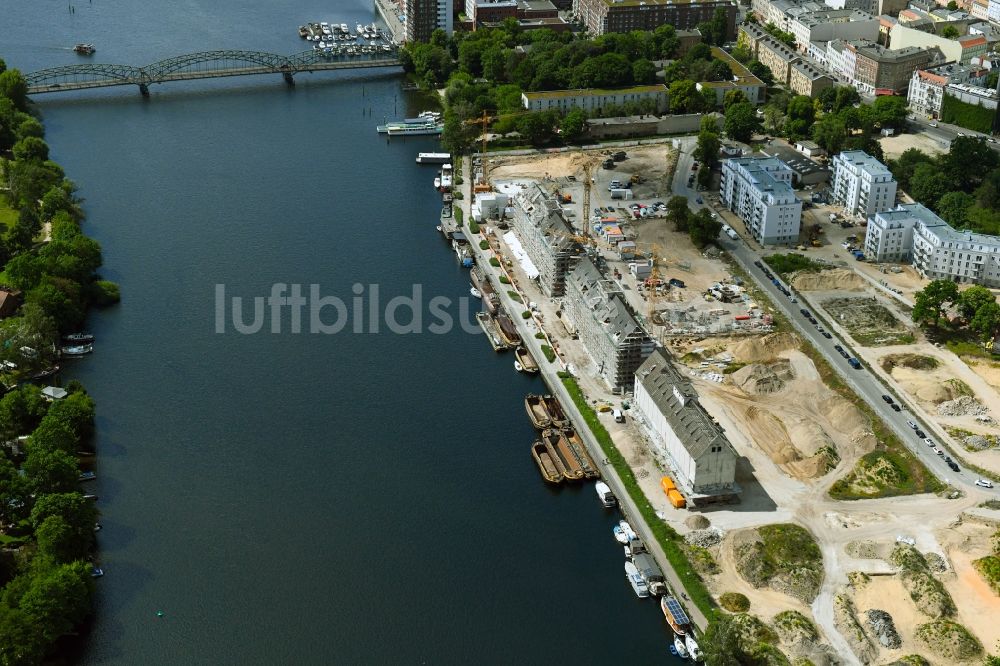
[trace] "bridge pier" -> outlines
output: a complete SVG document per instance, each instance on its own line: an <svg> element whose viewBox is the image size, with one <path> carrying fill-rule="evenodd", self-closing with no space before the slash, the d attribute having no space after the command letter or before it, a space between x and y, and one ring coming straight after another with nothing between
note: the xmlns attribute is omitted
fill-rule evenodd
<svg viewBox="0 0 1000 666"><path fill-rule="evenodd" d="M283 76L285 83L289 86L294 87L295 83L292 72L285 71L287 72L283 72Z"/></svg>
<svg viewBox="0 0 1000 666"><path fill-rule="evenodd" d="M140 94L144 97L149 97L149 92L148 85L144 83L138 84Z"/></svg>

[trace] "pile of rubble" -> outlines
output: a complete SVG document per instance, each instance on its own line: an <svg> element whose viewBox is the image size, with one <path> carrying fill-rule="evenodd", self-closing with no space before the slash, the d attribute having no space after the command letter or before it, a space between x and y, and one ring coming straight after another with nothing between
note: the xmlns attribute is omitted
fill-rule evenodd
<svg viewBox="0 0 1000 666"><path fill-rule="evenodd" d="M986 407L970 396L961 396L956 399L940 403L937 408L939 415L946 416L978 416L985 415L988 411Z"/></svg>
<svg viewBox="0 0 1000 666"><path fill-rule="evenodd" d="M895 628L894 623L890 614L882 610L876 609L871 609L866 612L868 622L879 644L886 648L892 649L899 648L901 644L901 639Z"/></svg>
<svg viewBox="0 0 1000 666"><path fill-rule="evenodd" d="M947 571L947 563L943 556L935 552L929 552L923 555L930 569L934 572L941 573Z"/></svg>
<svg viewBox="0 0 1000 666"><path fill-rule="evenodd" d="M968 448L976 450L984 450L993 447L994 441L989 438L982 435L971 435L963 438L963 444Z"/></svg>
<svg viewBox="0 0 1000 666"><path fill-rule="evenodd" d="M715 527L706 529L692 531L685 536L686 543L704 548L709 548L721 542L723 535L721 530Z"/></svg>

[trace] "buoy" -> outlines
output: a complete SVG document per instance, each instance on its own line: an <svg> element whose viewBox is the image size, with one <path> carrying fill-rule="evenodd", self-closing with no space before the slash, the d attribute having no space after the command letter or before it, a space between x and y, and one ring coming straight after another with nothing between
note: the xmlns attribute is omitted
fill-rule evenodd
<svg viewBox="0 0 1000 666"><path fill-rule="evenodd" d="M157 614L157 617L163 617L164 615L163 611L162 610L158 610L156 614Z"/></svg>

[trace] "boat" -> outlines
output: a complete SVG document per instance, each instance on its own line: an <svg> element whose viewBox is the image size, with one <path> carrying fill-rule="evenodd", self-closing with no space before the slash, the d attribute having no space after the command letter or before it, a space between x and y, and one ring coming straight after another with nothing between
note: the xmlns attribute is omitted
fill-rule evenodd
<svg viewBox="0 0 1000 666"><path fill-rule="evenodd" d="M482 294L476 287L472 286L471 288L470 286L470 293L473 297L481 299L482 298Z"/></svg>
<svg viewBox="0 0 1000 666"><path fill-rule="evenodd" d="M643 579L647 585L651 593L658 596L665 594L667 590L666 584L662 572L652 556L645 552L645 548L640 540L636 539L630 542L630 549L632 552L632 560Z"/></svg>
<svg viewBox="0 0 1000 666"><path fill-rule="evenodd" d="M678 655L677 651L674 645L670 643L669 648L669 650L671 655L676 656Z"/></svg>
<svg viewBox="0 0 1000 666"><path fill-rule="evenodd" d="M437 111L424 111L418 114L418 118L425 119L429 119L435 121L439 121L441 117L441 113Z"/></svg>
<svg viewBox="0 0 1000 666"><path fill-rule="evenodd" d="M349 29L347 24L342 23L341 25L340 23L340 29L344 34L349 33Z"/></svg>
<svg viewBox="0 0 1000 666"><path fill-rule="evenodd" d="M616 505L617 501L610 488L607 484L602 481L598 481L595 485L595 490L603 506L608 507L612 507Z"/></svg>
<svg viewBox="0 0 1000 666"><path fill-rule="evenodd" d="M584 478L584 472L562 432L552 429L548 429L542 432L542 441L549 443L556 452L563 465L565 478L569 481L578 481Z"/></svg>
<svg viewBox="0 0 1000 666"><path fill-rule="evenodd" d="M494 351L499 352L507 350L507 346L505 345L500 336L494 320L490 315L484 312L476 313L476 318L487 337Z"/></svg>
<svg viewBox="0 0 1000 666"><path fill-rule="evenodd" d="M32 374L31 380L38 380L47 378L56 375L61 369L59 365L55 365L48 368L41 370L33 375Z"/></svg>
<svg viewBox="0 0 1000 666"><path fill-rule="evenodd" d="M443 130L444 124L429 119L418 118L414 119L408 119L401 122L397 121L387 123L376 127L378 132L387 134L391 136L408 135L440 135Z"/></svg>
<svg viewBox="0 0 1000 666"><path fill-rule="evenodd" d="M693 636L691 632L685 635L685 646L692 660L700 661L703 657L703 654Z"/></svg>
<svg viewBox="0 0 1000 666"><path fill-rule="evenodd" d="M532 455L544 479L550 483L559 483L564 479L557 467L544 443L538 440L532 444Z"/></svg>
<svg viewBox="0 0 1000 666"><path fill-rule="evenodd" d="M415 161L420 164L444 164L451 161L451 153L420 152Z"/></svg>
<svg viewBox="0 0 1000 666"><path fill-rule="evenodd" d="M551 395L545 395L542 402L543 406L547 413L551 422L554 427L565 427L569 426L569 422L557 398Z"/></svg>
<svg viewBox="0 0 1000 666"><path fill-rule="evenodd" d="M496 315L500 309L500 304L499 297L494 293L490 293L484 296L484 300L488 312L492 315Z"/></svg>
<svg viewBox="0 0 1000 666"><path fill-rule="evenodd" d="M82 356L91 353L93 350L93 344L85 344L87 345L75 346L66 346L61 348L61 352L63 356L76 357Z"/></svg>
<svg viewBox="0 0 1000 666"><path fill-rule="evenodd" d="M471 272L470 277L473 285L483 294L487 297L496 295L495 294L492 283L489 280L483 273L481 268L477 267Z"/></svg>
<svg viewBox="0 0 1000 666"><path fill-rule="evenodd" d="M96 340L93 335L88 333L84 333L67 334L62 338L65 343L72 344L81 344L92 343Z"/></svg>
<svg viewBox="0 0 1000 666"><path fill-rule="evenodd" d="M452 164L448 163L443 165L442 169L434 180L435 188L440 192L447 192L451 191L453 183L453 169Z"/></svg>
<svg viewBox="0 0 1000 666"><path fill-rule="evenodd" d="M497 315L496 320L499 326L501 336L510 347L515 347L521 343L520 335L517 333L515 324L506 313L502 312Z"/></svg>
<svg viewBox="0 0 1000 666"><path fill-rule="evenodd" d="M634 540L638 538L633 529L628 522L624 520L620 520L618 524L621 529L628 539L628 541Z"/></svg>
<svg viewBox="0 0 1000 666"><path fill-rule="evenodd" d="M97 532L101 530L102 529L102 525L98 522L99 523L95 523L93 530L95 532Z"/></svg>
<svg viewBox="0 0 1000 666"><path fill-rule="evenodd" d="M615 540L624 545L628 543L628 538L627 536L619 525L615 525L613 528L613 533Z"/></svg>
<svg viewBox="0 0 1000 666"><path fill-rule="evenodd" d="M91 44L83 43L79 43L74 46L73 49L76 53L83 55L93 55L96 51L95 47Z"/></svg>
<svg viewBox="0 0 1000 666"><path fill-rule="evenodd" d="M515 363L519 371L534 374L539 372L539 368L537 364L531 356L527 349L522 346L518 346L515 350Z"/></svg>
<svg viewBox="0 0 1000 666"><path fill-rule="evenodd" d="M638 598L645 598L649 597L649 590L634 564L627 560L624 564L625 574L635 593Z"/></svg>
<svg viewBox="0 0 1000 666"><path fill-rule="evenodd" d="M82 482L87 481L95 480L97 478L95 472L91 471L80 472L78 480Z"/></svg>
<svg viewBox="0 0 1000 666"><path fill-rule="evenodd" d="M91 572L91 577L96 578L102 577L104 574L103 570L99 567L93 566Z"/></svg>
<svg viewBox="0 0 1000 666"><path fill-rule="evenodd" d="M688 652L684 643L678 635L674 637L673 645L676 651L678 656L683 659L688 658Z"/></svg>
<svg viewBox="0 0 1000 666"><path fill-rule="evenodd" d="M672 596L665 595L661 599L661 609L668 623L676 634L683 637L686 633L685 627L690 624L690 620L677 600Z"/></svg>
<svg viewBox="0 0 1000 666"><path fill-rule="evenodd" d="M298 32L298 33L301 38L305 38L309 36L309 28L304 25L299 27Z"/></svg>
<svg viewBox="0 0 1000 666"><path fill-rule="evenodd" d="M543 430L551 426L551 420L544 405L545 398L551 396L542 396L534 394L530 394L525 397L525 407L530 420L536 429Z"/></svg>
<svg viewBox="0 0 1000 666"><path fill-rule="evenodd" d="M578 459L587 479L600 478L600 472L579 435L573 427L563 427L563 433L573 451Z"/></svg>
<svg viewBox="0 0 1000 666"><path fill-rule="evenodd" d="M356 32L361 34L364 30L364 26L361 24L356 24L355 31Z"/></svg>

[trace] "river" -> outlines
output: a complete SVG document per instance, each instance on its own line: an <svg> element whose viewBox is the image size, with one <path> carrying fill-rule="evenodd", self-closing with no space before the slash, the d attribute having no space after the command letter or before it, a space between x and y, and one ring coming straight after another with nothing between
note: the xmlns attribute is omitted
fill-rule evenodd
<svg viewBox="0 0 1000 666"><path fill-rule="evenodd" d="M90 316L97 351L64 375L82 380L97 402L101 566L94 623L78 658L84 664L574 663L650 663L668 660L668 630L653 600L637 600L624 579L622 551L610 533L618 514L601 508L590 485L553 491L544 485L528 453L533 431L523 410L522 395L543 390L540 381L514 373L511 356L493 354L484 338L455 328L446 334L292 333L286 315L280 333L239 334L230 323L217 333L216 285L235 297L268 296L274 283L319 285L323 293L350 299L352 285L378 285L383 302L419 284L425 297L467 298L469 277L434 229L440 202L431 185L433 169L414 165L415 154L436 147L429 137L388 142L374 132L374 124L420 111L419 101L402 93L397 74L363 72L300 75L293 90L271 76L154 86L147 101L133 87L37 98L53 156L80 187L88 218L85 230L104 246L104 276L122 283L122 305ZM183 53L228 48L294 53L306 46L294 32L306 20L371 23L374 11L366 2L187 0L165 3L69 0L73 4L20 2L5 11L0 56L25 72L83 60L67 48L84 41L96 44L94 61L141 65Z"/></svg>

